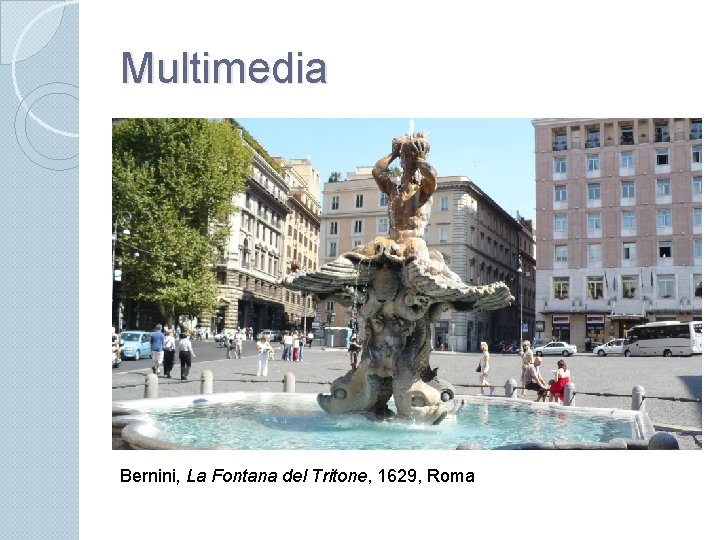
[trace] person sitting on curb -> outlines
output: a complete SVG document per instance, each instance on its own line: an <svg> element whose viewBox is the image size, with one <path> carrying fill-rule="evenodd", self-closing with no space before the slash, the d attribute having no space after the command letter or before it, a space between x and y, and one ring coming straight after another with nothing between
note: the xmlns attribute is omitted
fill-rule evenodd
<svg viewBox="0 0 720 540"><path fill-rule="evenodd" d="M532 364L529 364L523 373L522 378L523 387L528 390L533 390L537 391L537 397L536 402L542 401L546 401L548 391L548 387L540 372L540 366L542 363L542 358L536 355Z"/></svg>

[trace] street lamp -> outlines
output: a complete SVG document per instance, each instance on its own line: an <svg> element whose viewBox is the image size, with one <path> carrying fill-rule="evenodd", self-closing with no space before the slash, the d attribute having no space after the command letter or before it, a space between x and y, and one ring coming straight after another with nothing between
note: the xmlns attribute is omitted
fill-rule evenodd
<svg viewBox="0 0 720 540"><path fill-rule="evenodd" d="M123 212L125 213L118 214L114 220L112 234L112 282L115 282L115 263L116 245L118 238L118 226L120 225L123 227L122 234L129 235L131 231L127 228L132 216L129 212Z"/></svg>
<svg viewBox="0 0 720 540"><path fill-rule="evenodd" d="M118 238L118 225L123 227L122 233L126 235L130 235L130 231L128 225L132 217L129 212L124 212L117 215L113 223L112 238L112 265L111 298L114 296L115 276L116 245ZM118 302L118 332L122 330L122 313L123 307L121 302Z"/></svg>
<svg viewBox="0 0 720 540"><path fill-rule="evenodd" d="M523 274L522 259L520 254L518 257L519 289L519 299L518 303L519 309L520 333L520 340L519 347L522 351L523 333L523 297L522 280Z"/></svg>

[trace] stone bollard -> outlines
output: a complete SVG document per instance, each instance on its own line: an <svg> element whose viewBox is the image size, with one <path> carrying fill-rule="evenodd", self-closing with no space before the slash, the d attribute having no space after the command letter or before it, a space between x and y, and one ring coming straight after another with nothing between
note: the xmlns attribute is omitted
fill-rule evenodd
<svg viewBox="0 0 720 540"><path fill-rule="evenodd" d="M201 394L213 394L213 374L211 370L203 370L201 374Z"/></svg>
<svg viewBox="0 0 720 540"><path fill-rule="evenodd" d="M517 384L514 379L508 379L505 384L505 397L517 398L517 392L516 388Z"/></svg>
<svg viewBox="0 0 720 540"><path fill-rule="evenodd" d="M575 406L575 386L573 382L568 382L565 386L563 390L563 405L568 406Z"/></svg>
<svg viewBox="0 0 720 540"><path fill-rule="evenodd" d="M644 401L645 391L643 387L639 385L637 385L633 388L632 393L631 410L638 411L644 410Z"/></svg>
<svg viewBox="0 0 720 540"><path fill-rule="evenodd" d="M144 398L158 398L158 376L153 373L149 373L146 377L145 381Z"/></svg>
<svg viewBox="0 0 720 540"><path fill-rule="evenodd" d="M291 372L286 372L283 379L283 391L287 393L295 393L295 375Z"/></svg>
<svg viewBox="0 0 720 540"><path fill-rule="evenodd" d="M676 438L668 432L658 432L654 435L653 435L648 443L648 450L679 450L679 444Z"/></svg>

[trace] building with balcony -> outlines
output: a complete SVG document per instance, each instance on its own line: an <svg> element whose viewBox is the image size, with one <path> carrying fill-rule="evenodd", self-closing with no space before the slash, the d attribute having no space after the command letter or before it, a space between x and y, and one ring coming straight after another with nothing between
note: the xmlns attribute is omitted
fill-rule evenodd
<svg viewBox="0 0 720 540"><path fill-rule="evenodd" d="M215 270L220 292L217 309L209 318L200 318L200 326L209 326L215 333L225 328L252 327L256 330L267 328L274 329L283 328L286 320L285 291L278 283L284 272L285 233L287 216L292 210L290 203L290 188L285 172L273 161L252 149L253 164L246 182L246 192L234 197L233 201L239 210L231 216L231 235L224 254L218 261Z"/></svg>
<svg viewBox="0 0 720 540"><path fill-rule="evenodd" d="M285 171L289 192L288 202L291 210L287 215L286 224L284 274L301 270L310 272L319 269L318 261L320 234L320 174L308 159L291 159L275 158L276 163ZM292 290L284 290L284 301L286 316L283 328L299 328L306 332L311 328L316 316L316 297Z"/></svg>
<svg viewBox="0 0 720 540"><path fill-rule="evenodd" d="M534 247L531 221L514 219L466 176L439 177L433 200L430 221L424 234L428 248L441 252L448 266L466 283L476 285L504 281L518 298L524 298L523 322L529 325L525 337L532 336L535 300ZM340 255L389 232L388 199L378 188L372 176L372 167L358 167L355 172L347 173L347 180L325 184L323 194L323 213L321 220L320 262L325 265ZM433 347L457 351L478 351L480 341L518 340L520 336L520 310L515 305L495 312L459 313L448 309L432 327ZM318 318L325 323L339 326L352 325L354 311L327 301L318 304ZM522 293L519 289L522 274ZM520 273L520 260L524 271Z"/></svg>
<svg viewBox="0 0 720 540"><path fill-rule="evenodd" d="M702 300L702 118L635 118L628 119L535 119L537 243L537 317L545 338L553 337L582 346L586 337L599 341L622 336L632 326L648 321L701 319Z"/></svg>

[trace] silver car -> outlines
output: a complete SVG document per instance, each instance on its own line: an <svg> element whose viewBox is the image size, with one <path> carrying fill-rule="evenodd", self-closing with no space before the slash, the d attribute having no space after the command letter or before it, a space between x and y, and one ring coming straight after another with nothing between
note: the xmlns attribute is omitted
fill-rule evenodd
<svg viewBox="0 0 720 540"><path fill-rule="evenodd" d="M558 341L556 342L551 342L541 347L535 348L535 354L541 357L545 355L558 355L569 356L577 353L577 348L574 344L569 344L565 342Z"/></svg>
<svg viewBox="0 0 720 540"><path fill-rule="evenodd" d="M593 352L600 356L605 356L608 354L623 354L623 348L626 341L625 339L613 339L606 343L598 346L594 348Z"/></svg>

